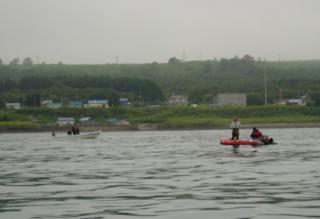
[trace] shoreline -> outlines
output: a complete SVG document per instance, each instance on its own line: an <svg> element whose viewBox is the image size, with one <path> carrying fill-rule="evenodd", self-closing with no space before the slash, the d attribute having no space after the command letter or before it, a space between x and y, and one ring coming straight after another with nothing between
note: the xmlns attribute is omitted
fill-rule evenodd
<svg viewBox="0 0 320 219"><path fill-rule="evenodd" d="M80 130L83 132L88 132L93 131L100 130L104 132L112 132L135 131L166 131L200 130L227 130L229 129L228 125L182 125L184 126L178 125L172 126L174 125L152 124L141 124L137 125L132 125L110 126L80 126ZM320 122L288 122L284 123L246 123L242 124L241 129L250 129L253 127L257 127L260 129L269 129L300 128L320 128ZM0 130L0 134L7 133L24 133L47 132L65 132L71 128L67 127L39 127L35 128L27 127L2 127Z"/></svg>

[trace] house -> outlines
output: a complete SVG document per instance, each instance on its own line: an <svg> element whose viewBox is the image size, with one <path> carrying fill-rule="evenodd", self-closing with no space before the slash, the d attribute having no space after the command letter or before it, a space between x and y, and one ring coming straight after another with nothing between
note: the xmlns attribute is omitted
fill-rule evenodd
<svg viewBox="0 0 320 219"><path fill-rule="evenodd" d="M310 103L310 97L306 96L302 96L301 98L291 99L287 99L286 105L287 104L288 105L298 105L305 106L309 101Z"/></svg>
<svg viewBox="0 0 320 219"><path fill-rule="evenodd" d="M119 123L119 119L115 118L112 118L107 120L107 125L112 126L117 125Z"/></svg>
<svg viewBox="0 0 320 219"><path fill-rule="evenodd" d="M128 98L119 98L119 102L121 106L128 106L130 104Z"/></svg>
<svg viewBox="0 0 320 219"><path fill-rule="evenodd" d="M62 103L61 102L57 102L55 103L53 102L46 105L47 108L51 108L56 109L61 107L62 105Z"/></svg>
<svg viewBox="0 0 320 219"><path fill-rule="evenodd" d="M5 107L8 109L20 109L21 108L21 104L17 102L13 103L5 103Z"/></svg>
<svg viewBox="0 0 320 219"><path fill-rule="evenodd" d="M223 106L228 106L226 105L233 106L247 106L247 94L241 93L221 93L216 96L216 104L214 105Z"/></svg>
<svg viewBox="0 0 320 219"><path fill-rule="evenodd" d="M275 99L274 104L281 105L286 105L287 104L287 100L281 98L280 100L280 98L276 100Z"/></svg>
<svg viewBox="0 0 320 219"><path fill-rule="evenodd" d="M107 125L112 126L123 126L130 125L130 122L125 120L120 120L116 118L112 118L107 120Z"/></svg>
<svg viewBox="0 0 320 219"><path fill-rule="evenodd" d="M277 98L274 102L274 104L281 105L286 105L287 104L287 100L283 99L282 89L279 89L279 95L278 100Z"/></svg>
<svg viewBox="0 0 320 219"><path fill-rule="evenodd" d="M48 105L53 103L53 100L50 100L46 99L41 101L41 106L43 107L47 107Z"/></svg>
<svg viewBox="0 0 320 219"><path fill-rule="evenodd" d="M91 117L81 117L79 121L80 125L85 126L92 126L97 125L97 122L91 119Z"/></svg>
<svg viewBox="0 0 320 219"><path fill-rule="evenodd" d="M87 107L101 107L108 108L108 100L104 99L105 100L99 100L95 99L93 100L88 100L88 102L86 106Z"/></svg>
<svg viewBox="0 0 320 219"><path fill-rule="evenodd" d="M70 125L74 125L75 123L75 121L73 117L60 117L58 118L57 119L57 124L60 126Z"/></svg>
<svg viewBox="0 0 320 219"><path fill-rule="evenodd" d="M41 101L41 105L42 107L51 108L55 108L53 109L59 108L63 105L62 104L61 102L55 102L52 100L45 99L47 100L43 100Z"/></svg>
<svg viewBox="0 0 320 219"><path fill-rule="evenodd" d="M283 90L279 89L279 98L273 102L276 104L281 105L298 105L305 106L306 104L311 102L311 98L307 95L301 96L300 98L288 99L283 99L282 96L282 91Z"/></svg>
<svg viewBox="0 0 320 219"><path fill-rule="evenodd" d="M189 104L188 97L180 95L174 95L170 97L169 98L168 104L172 106L178 106L187 105Z"/></svg>
<svg viewBox="0 0 320 219"><path fill-rule="evenodd" d="M80 108L82 107L82 101L78 100L70 100L69 103L69 107Z"/></svg>

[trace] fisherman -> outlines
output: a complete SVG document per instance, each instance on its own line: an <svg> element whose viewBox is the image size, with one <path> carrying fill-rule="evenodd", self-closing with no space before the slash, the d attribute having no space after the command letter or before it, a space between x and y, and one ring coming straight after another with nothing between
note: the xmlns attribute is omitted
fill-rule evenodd
<svg viewBox="0 0 320 219"><path fill-rule="evenodd" d="M268 136L262 134L257 128L253 127L252 133L251 133L250 137L253 139L259 140L265 144L271 144L273 143L273 139L268 137Z"/></svg>
<svg viewBox="0 0 320 219"><path fill-rule="evenodd" d="M230 127L232 130L232 136L231 140L238 140L239 138L239 133L240 123L237 117L235 117L233 121L230 125Z"/></svg>
<svg viewBox="0 0 320 219"><path fill-rule="evenodd" d="M251 134L250 137L253 139L261 139L263 136L261 132L255 127L254 126Z"/></svg>
<svg viewBox="0 0 320 219"><path fill-rule="evenodd" d="M72 134L75 135L76 135L76 127L74 126L72 126Z"/></svg>
<svg viewBox="0 0 320 219"><path fill-rule="evenodd" d="M75 129L75 134L78 135L80 134L80 130L78 126L76 124Z"/></svg>

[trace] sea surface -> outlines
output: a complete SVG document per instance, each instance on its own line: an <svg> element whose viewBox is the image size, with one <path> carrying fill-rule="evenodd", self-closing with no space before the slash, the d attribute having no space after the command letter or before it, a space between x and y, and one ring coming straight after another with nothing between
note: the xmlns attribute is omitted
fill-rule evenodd
<svg viewBox="0 0 320 219"><path fill-rule="evenodd" d="M298 218L320 218L320 128L303 129L266 129L261 131L272 137L279 144L253 148L249 146L242 147L235 152L232 147L219 145L219 137L231 135L231 130L119 132L104 132L97 139L83 140L54 139L49 133L0 134L0 219L23 219L27 218L40 219L78 218L82 219L127 218L157 218L161 219L212 218L232 218L236 219L267 218ZM250 130L241 130L241 137L250 135Z"/></svg>

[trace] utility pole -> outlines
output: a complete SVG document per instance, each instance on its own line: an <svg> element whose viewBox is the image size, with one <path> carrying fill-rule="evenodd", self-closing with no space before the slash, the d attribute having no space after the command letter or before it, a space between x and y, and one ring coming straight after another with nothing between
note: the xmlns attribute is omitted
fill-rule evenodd
<svg viewBox="0 0 320 219"><path fill-rule="evenodd" d="M265 105L267 105L267 76L266 67L266 63L265 61L264 68L264 85L265 99Z"/></svg>

